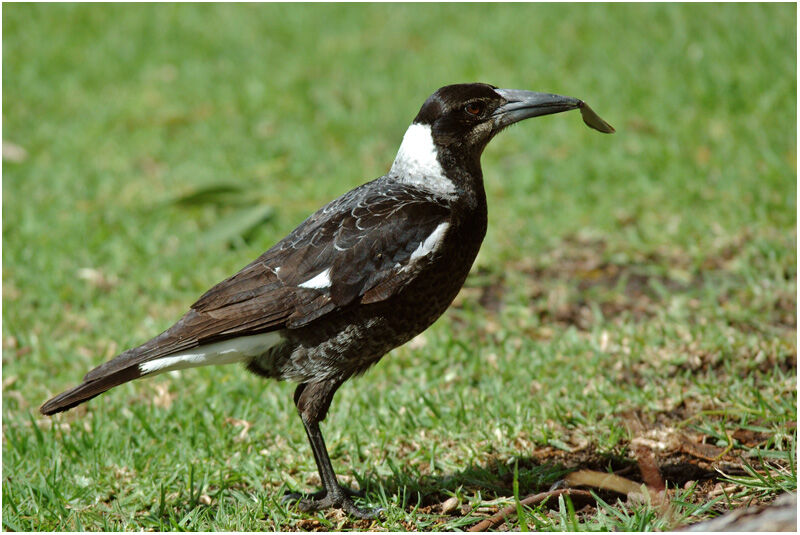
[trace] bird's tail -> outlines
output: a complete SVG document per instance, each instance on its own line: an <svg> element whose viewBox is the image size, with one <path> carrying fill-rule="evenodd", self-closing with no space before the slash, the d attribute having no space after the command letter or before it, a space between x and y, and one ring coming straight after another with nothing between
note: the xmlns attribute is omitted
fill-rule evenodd
<svg viewBox="0 0 800 535"><path fill-rule="evenodd" d="M175 351L176 344L169 338L171 334L169 330L139 347L126 351L110 361L95 368L85 375L81 384L54 397L43 404L40 409L41 413L47 415L68 410L103 393L112 388L135 379L157 375L169 371L202 366L230 364L250 360L267 352L283 339L277 331L230 339ZM182 342L192 341L185 338Z"/></svg>
<svg viewBox="0 0 800 535"><path fill-rule="evenodd" d="M112 388L124 383L142 377L142 372L136 364L98 378L85 380L81 384L58 395L45 402L40 408L40 412L45 415L50 415L68 410L99 395Z"/></svg>

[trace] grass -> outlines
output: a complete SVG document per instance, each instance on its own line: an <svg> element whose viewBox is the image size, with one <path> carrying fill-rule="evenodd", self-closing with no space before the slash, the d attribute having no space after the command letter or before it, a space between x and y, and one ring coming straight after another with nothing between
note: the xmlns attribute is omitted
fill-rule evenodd
<svg viewBox="0 0 800 535"><path fill-rule="evenodd" d="M669 510L598 490L598 503L582 509L562 498L557 505L518 508L505 527L547 530L670 529L796 489L796 6L788 5L3 5L3 139L25 149L21 156L3 148L3 525L7 530L285 530L304 529L455 530L548 487L574 468L613 470L639 482L633 442L638 437L666 445L655 454L670 491ZM90 368L168 327L206 288L245 265L322 203L386 171L406 126L425 97L442 84L475 80L584 97L619 133L604 137L584 127L576 113L531 120L504 133L489 146L482 161L490 207L490 230L466 287L449 312L428 331L340 390L322 430L343 483L367 488L365 503L387 507L382 522L353 522L335 512L305 516L279 503L284 491L318 485L314 463L291 399L293 385L263 382L235 367L193 370L126 385L53 420L37 415L40 402L76 382ZM453 496L458 506L444 515L441 504Z"/></svg>

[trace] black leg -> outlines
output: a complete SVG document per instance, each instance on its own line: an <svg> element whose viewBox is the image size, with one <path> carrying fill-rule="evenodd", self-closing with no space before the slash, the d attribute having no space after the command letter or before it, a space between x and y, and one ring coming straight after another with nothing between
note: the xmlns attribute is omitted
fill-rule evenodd
<svg viewBox="0 0 800 535"><path fill-rule="evenodd" d="M356 507L351 498L356 492L341 487L335 475L319 425L326 415L335 392L340 385L342 381L330 381L318 383L306 383L299 385L295 392L294 400L307 434L318 470L323 487L321 491L305 498L297 499L297 505L300 510L307 512L316 511L331 508L340 508L352 516L365 519L375 518L380 512L379 510L364 510ZM286 497L293 500L297 495L290 495Z"/></svg>

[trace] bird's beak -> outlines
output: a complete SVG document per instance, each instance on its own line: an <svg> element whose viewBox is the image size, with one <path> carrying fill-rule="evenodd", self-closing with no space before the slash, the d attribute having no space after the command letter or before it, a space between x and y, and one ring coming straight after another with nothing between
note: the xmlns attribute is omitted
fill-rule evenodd
<svg viewBox="0 0 800 535"><path fill-rule="evenodd" d="M495 127L498 131L509 125L528 118L563 112L575 109L580 109L584 122L590 127L604 133L611 133L615 132L614 128L602 119L584 102L578 99L561 95L512 89L494 89L507 102L495 110L493 114Z"/></svg>

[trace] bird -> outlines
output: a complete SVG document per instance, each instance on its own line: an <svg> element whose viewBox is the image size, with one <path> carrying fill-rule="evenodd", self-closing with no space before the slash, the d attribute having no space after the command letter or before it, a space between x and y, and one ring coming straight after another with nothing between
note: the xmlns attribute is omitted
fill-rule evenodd
<svg viewBox="0 0 800 535"><path fill-rule="evenodd" d="M390 351L424 331L446 311L465 281L487 231L487 204L480 159L486 145L502 130L524 119L579 109L587 125L603 133L615 131L582 100L555 94L502 88L483 83L463 83L443 86L427 98L405 133L389 172L342 195L313 213L288 235L241 270L206 291L173 326L152 339L87 372L82 383L44 402L39 411L49 416L72 408L124 383L174 370L210 365L243 363L247 370L265 378L297 382L293 400L307 435L323 488L318 493L289 496L300 511L309 512L338 508L356 518L374 518L381 511L357 507L352 499L359 493L339 485L320 428L337 390L345 381L366 371Z"/></svg>

